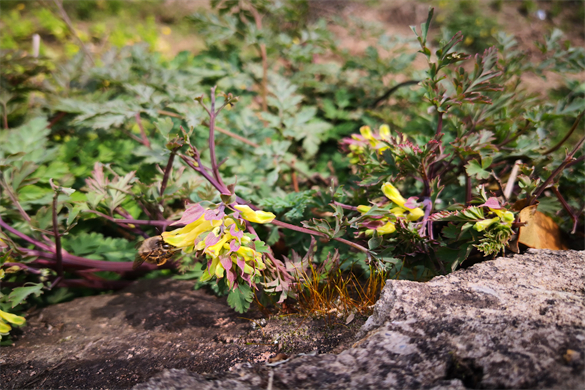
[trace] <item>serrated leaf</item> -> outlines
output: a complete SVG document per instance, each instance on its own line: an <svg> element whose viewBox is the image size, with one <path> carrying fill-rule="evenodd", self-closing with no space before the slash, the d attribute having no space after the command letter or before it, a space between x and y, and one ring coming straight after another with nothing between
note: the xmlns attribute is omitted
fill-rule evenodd
<svg viewBox="0 0 585 390"><path fill-rule="evenodd" d="M165 119L159 118L155 123L155 127L159 130L166 138L172 129L173 129L174 125L173 121L168 117L163 118Z"/></svg>
<svg viewBox="0 0 585 390"><path fill-rule="evenodd" d="M476 160L471 160L466 166L466 171L468 175L476 178L480 180L486 179L490 177L490 172L489 172L482 168L482 165Z"/></svg>
<svg viewBox="0 0 585 390"><path fill-rule="evenodd" d="M228 305L233 308L236 312L240 313L244 313L248 311L251 303L254 297L254 292L252 288L247 284L243 283L238 285L238 287L231 291L228 296L227 301Z"/></svg>
<svg viewBox="0 0 585 390"><path fill-rule="evenodd" d="M12 302L12 309L27 299L29 295L33 294L37 297L44 293L43 289L44 285L41 283L30 286L18 287L14 288L8 297L8 301Z"/></svg>

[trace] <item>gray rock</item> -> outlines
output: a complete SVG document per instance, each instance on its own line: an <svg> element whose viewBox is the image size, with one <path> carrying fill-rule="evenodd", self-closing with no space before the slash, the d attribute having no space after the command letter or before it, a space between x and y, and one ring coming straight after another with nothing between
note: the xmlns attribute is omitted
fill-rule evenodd
<svg viewBox="0 0 585 390"><path fill-rule="evenodd" d="M520 388L585 389L585 252L533 250L526 254L484 262L446 276L437 277L426 283L403 281L388 281L372 315L358 334L359 341L342 353L314 356L299 356L275 367L240 367L222 378L205 378L182 372L184 387L175 387L176 376L167 384L164 379L172 374L168 371L135 389L177 388L192 389L218 388L319 389L377 389L381 388L451 390L470 388Z"/></svg>

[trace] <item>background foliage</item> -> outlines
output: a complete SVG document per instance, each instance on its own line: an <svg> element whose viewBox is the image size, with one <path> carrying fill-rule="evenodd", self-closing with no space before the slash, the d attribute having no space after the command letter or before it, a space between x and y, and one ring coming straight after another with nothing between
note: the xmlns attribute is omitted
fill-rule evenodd
<svg viewBox="0 0 585 390"><path fill-rule="evenodd" d="M210 7L181 18L162 3L99 1L66 2L63 8L76 25L72 31L53 2L2 3L0 106L3 128L0 133L2 243L4 279L0 310L21 313L29 304L54 303L99 289L117 289L145 273L147 268L133 272L128 262L136 256L135 241L161 232L165 225L138 225L130 220L178 220L187 202L221 201L214 188L179 158L168 160L174 149L187 141L199 148L203 162L209 164L208 132L209 118L193 99L214 87L239 97L237 105L217 118L216 152L222 175L239 196L275 214L282 222L324 231L337 223L344 228L331 234L359 242L376 252L381 272L394 277L424 280L457 267L481 245L491 254L499 252L510 237L494 239L467 226L487 216L457 219L456 213L477 198L480 205L497 192L517 160L522 160L521 175L509 208L517 199L529 199L564 158L564 147L576 144L583 134L578 128L559 149L545 153L565 137L583 107L585 54L558 29L550 29L530 52L491 17L486 17L479 3L437 4L439 30L417 29L419 36L386 34L381 26L352 18L332 17L323 2L212 1ZM277 255L314 265L312 279L323 280L331 270L353 270L368 279L372 269L367 256L337 242L321 239L314 248L309 235L266 224L257 231ZM379 187L390 180L405 196L432 200L433 212L444 212L430 241L415 224L402 226L393 238L360 236L367 218L354 209L331 208L330 203L383 206L387 202ZM576 216L582 208L584 169L581 148L575 155L578 160L543 193L538 207L571 232L574 222L554 194L558 190ZM340 142L367 124L376 133L381 124L387 124L393 137L389 152L379 154L366 143L352 159ZM338 28L361 37L368 47L358 53L338 45ZM529 77L554 78L555 88L536 92L525 85ZM182 257L179 265L185 277L200 277L202 272L192 258ZM248 289L227 301L243 312L249 305L255 291ZM64 274L56 266L55 235L62 239ZM40 55L31 56L31 35L41 35ZM434 165L433 181L419 176L425 163ZM228 294L226 283L206 282L217 294ZM172 52L171 44L183 45L188 36L192 51ZM176 272L169 268L151 271L148 277ZM169 160L173 169L165 183L164 172ZM489 194L474 191L476 183L484 185ZM578 216L576 231L582 231L583 215ZM340 258L325 260L338 249Z"/></svg>

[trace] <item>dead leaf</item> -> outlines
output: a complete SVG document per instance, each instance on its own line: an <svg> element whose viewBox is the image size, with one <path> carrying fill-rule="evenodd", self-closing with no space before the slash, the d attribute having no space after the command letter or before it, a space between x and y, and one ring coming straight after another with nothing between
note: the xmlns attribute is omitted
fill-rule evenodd
<svg viewBox="0 0 585 390"><path fill-rule="evenodd" d="M523 208L519 215L520 221L527 224L520 229L518 242L531 248L538 249L564 250L568 249L561 240L561 233L559 228L552 218L537 210L537 204Z"/></svg>
<svg viewBox="0 0 585 390"><path fill-rule="evenodd" d="M347 317L346 321L346 325L350 324L354 319L356 314L352 313Z"/></svg>

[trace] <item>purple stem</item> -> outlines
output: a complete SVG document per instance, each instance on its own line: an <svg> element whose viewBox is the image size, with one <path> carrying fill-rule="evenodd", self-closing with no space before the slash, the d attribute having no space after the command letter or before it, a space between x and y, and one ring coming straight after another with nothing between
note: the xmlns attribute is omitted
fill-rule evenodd
<svg viewBox="0 0 585 390"><path fill-rule="evenodd" d="M343 208L344 209L355 211L357 211L357 207L344 204L340 203L341 202L334 201L333 204L337 205Z"/></svg>
<svg viewBox="0 0 585 390"><path fill-rule="evenodd" d="M64 252L62 260L63 265L72 268L94 268L103 271L110 271L119 272L132 271L133 262L115 262L89 259L65 253ZM34 263L49 267L55 266L56 253L28 249L26 248L17 248L21 251L25 252L30 256L36 256L42 259L35 260ZM151 270L157 269L157 265L148 264L144 263L141 267Z"/></svg>
<svg viewBox="0 0 585 390"><path fill-rule="evenodd" d="M209 126L209 138L210 160L211 160L213 176L218 183L224 187L222 180L219 173L215 151L215 121L216 117L215 106L215 94L216 86L211 88L211 106L209 111L210 115Z"/></svg>
<svg viewBox="0 0 585 390"><path fill-rule="evenodd" d="M443 121L443 112L439 112L438 115L438 123L436 131L435 138L438 138L440 135L442 131Z"/></svg>
<svg viewBox="0 0 585 390"><path fill-rule="evenodd" d="M22 233L11 227L4 222L0 215L0 226L18 237L46 251L52 252L54 250L53 249L37 240L34 239Z"/></svg>
<svg viewBox="0 0 585 390"><path fill-rule="evenodd" d="M272 220L271 224L282 227L287 229L296 231L316 236L324 237L329 239L330 237L323 233L312 230L307 228L301 227L276 220ZM351 241L342 238L336 237L331 238L331 239L348 245L356 249L365 253L369 253L369 250L362 246Z"/></svg>
<svg viewBox="0 0 585 390"><path fill-rule="evenodd" d="M57 267L57 273L59 278L63 278L63 269L61 241L60 239L58 222L57 215L57 211L58 195L60 191L57 189L54 195L52 207L52 214L53 230L55 238L55 248ZM52 178L51 180L51 185L53 185Z"/></svg>
<svg viewBox="0 0 585 390"><path fill-rule="evenodd" d="M85 210L81 212L88 213L92 213L102 217L112 222L119 224L131 224L140 225L159 226L165 228L169 225L175 221L163 220L147 220L125 219L117 219L109 216L98 211L92 210ZM130 226L125 225L130 229Z"/></svg>
<svg viewBox="0 0 585 390"><path fill-rule="evenodd" d="M35 274L39 274L43 273L39 270L28 266L28 265L21 263L7 262L3 264L0 266L5 267L10 267L15 266L22 269Z"/></svg>
<svg viewBox="0 0 585 390"><path fill-rule="evenodd" d="M168 181L174 160L176 153L179 149L179 147L177 147L172 150L166 167L164 173L160 189L160 196L162 197L167 186ZM161 206L164 202L161 198Z"/></svg>
<svg viewBox="0 0 585 390"><path fill-rule="evenodd" d="M136 112L135 115L136 121L139 127L141 134L141 141L143 145L150 149L151 149L151 146L146 134L146 133L141 121L140 112Z"/></svg>

